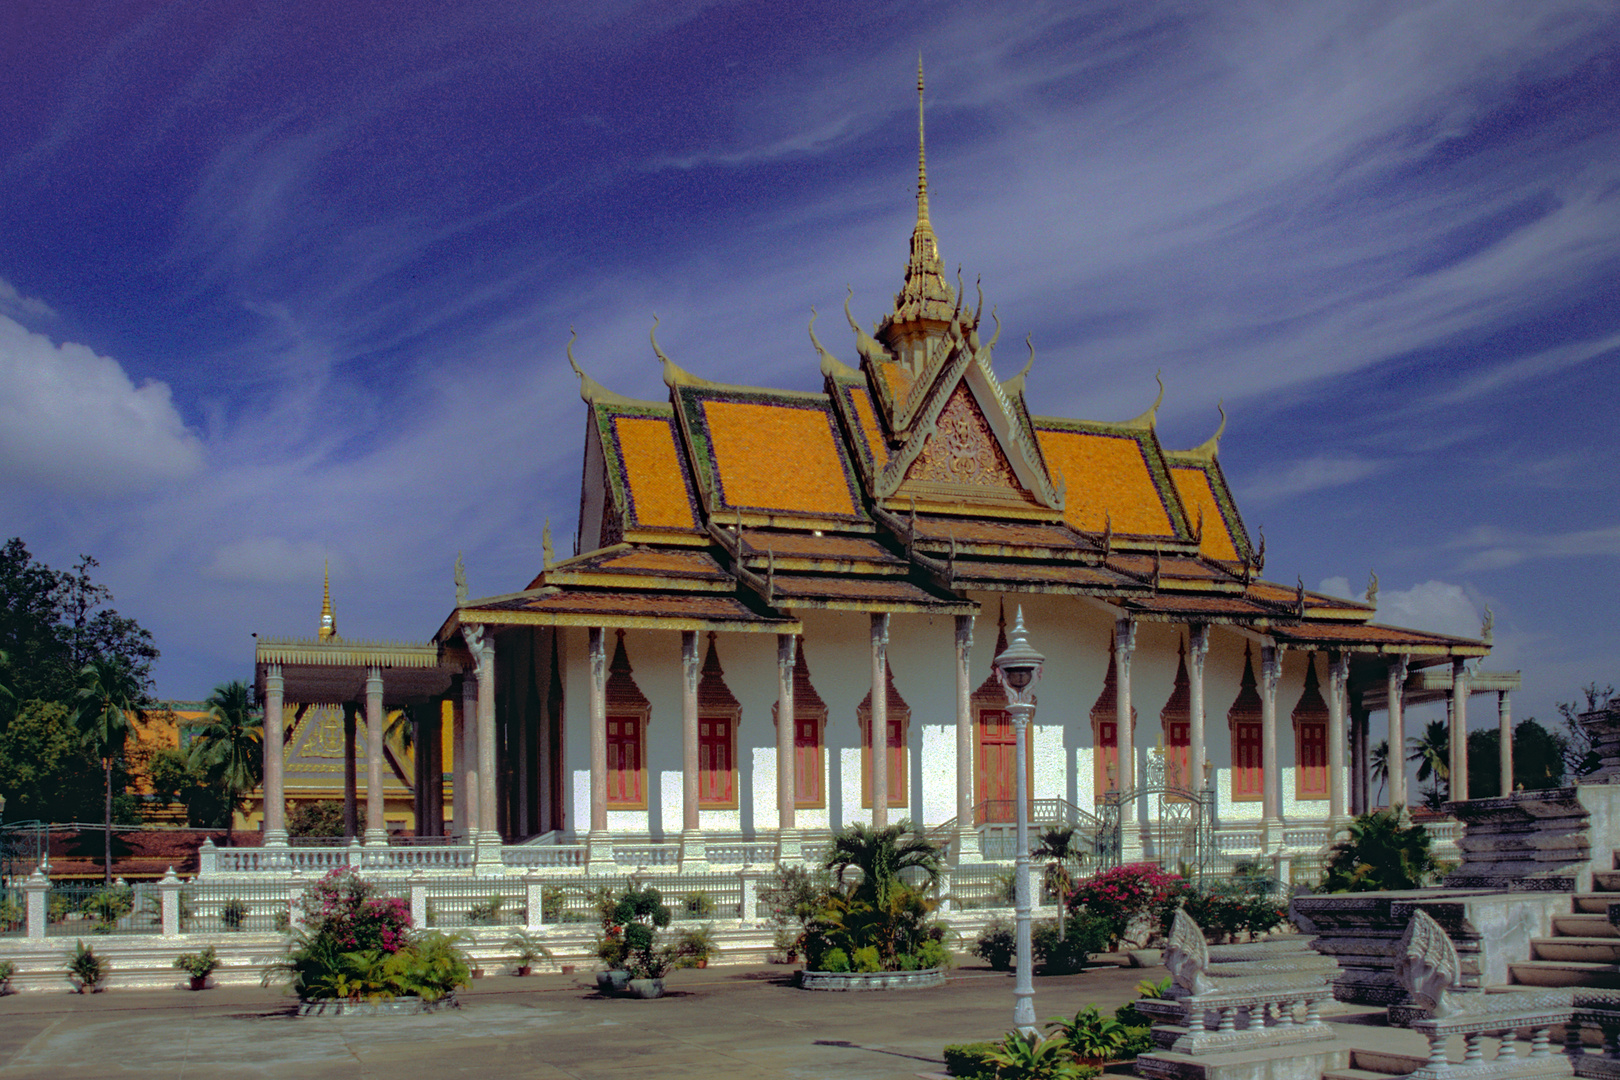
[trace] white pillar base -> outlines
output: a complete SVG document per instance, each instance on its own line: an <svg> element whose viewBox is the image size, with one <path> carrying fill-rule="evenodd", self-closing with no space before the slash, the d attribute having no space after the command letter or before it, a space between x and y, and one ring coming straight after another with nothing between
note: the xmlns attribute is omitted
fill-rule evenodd
<svg viewBox="0 0 1620 1080"><path fill-rule="evenodd" d="M805 861L803 849L804 843L804 837L802 831L795 829L779 830L777 857L778 864L786 866L802 865Z"/></svg>
<svg viewBox="0 0 1620 1080"><path fill-rule="evenodd" d="M475 877L503 876L506 871L502 858L503 843L501 835L497 832L479 832L475 841L474 872Z"/></svg>
<svg viewBox="0 0 1620 1080"><path fill-rule="evenodd" d="M954 865L975 865L984 863L980 834L977 829L957 827L952 848Z"/></svg>
<svg viewBox="0 0 1620 1080"><path fill-rule="evenodd" d="M619 871L614 854L611 834L605 831L588 832L586 839L586 871L587 875L616 875Z"/></svg>
<svg viewBox="0 0 1620 1080"><path fill-rule="evenodd" d="M680 844L680 871L684 873L707 873L710 869L707 858L705 835L701 830L689 830L682 833Z"/></svg>
<svg viewBox="0 0 1620 1080"><path fill-rule="evenodd" d="M267 830L263 835L262 847L287 847L289 842L289 835L285 829Z"/></svg>
<svg viewBox="0 0 1620 1080"><path fill-rule="evenodd" d="M389 839L389 835L385 829L367 829L365 833L363 842L368 846L388 846Z"/></svg>

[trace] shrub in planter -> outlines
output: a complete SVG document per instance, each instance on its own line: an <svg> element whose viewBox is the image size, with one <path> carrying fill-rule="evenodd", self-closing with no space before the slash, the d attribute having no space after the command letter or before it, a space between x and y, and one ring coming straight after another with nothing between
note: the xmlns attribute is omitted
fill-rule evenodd
<svg viewBox="0 0 1620 1080"><path fill-rule="evenodd" d="M76 940L76 953L68 959L65 966L77 992L82 994L89 990L95 990L106 976L107 966L105 961L96 956L92 948L87 948L81 940Z"/></svg>
<svg viewBox="0 0 1620 1080"><path fill-rule="evenodd" d="M475 904L468 910L467 921L474 925L496 925L499 920L500 911L504 903L504 898L497 894L491 896L484 902Z"/></svg>
<svg viewBox="0 0 1620 1080"><path fill-rule="evenodd" d="M767 912L767 918L774 930L771 962L792 963L807 950L806 933L809 924L824 905L831 890L831 878L825 869L811 870L797 866L777 868L773 881L761 890L760 899Z"/></svg>
<svg viewBox="0 0 1620 1080"><path fill-rule="evenodd" d="M989 1060L989 1055L999 1045L991 1041L948 1045L942 1049L947 1071L955 1077L974 1078L982 1076L994 1076L994 1066Z"/></svg>
<svg viewBox="0 0 1620 1080"><path fill-rule="evenodd" d="M203 989L206 979L218 966L219 962L215 947L210 946L198 953L184 953L175 958L173 965L176 969L186 972L190 978L192 989L197 990Z"/></svg>
<svg viewBox="0 0 1620 1080"><path fill-rule="evenodd" d="M970 948L972 953L987 963L993 970L1002 971L1010 970L1016 951L1015 928L1005 920L997 919L987 925Z"/></svg>
<svg viewBox="0 0 1620 1080"><path fill-rule="evenodd" d="M909 884L901 875L910 870L930 882L937 880L941 865L938 847L911 833L911 823L904 821L882 830L855 823L836 835L825 866L846 881L845 871L853 867L860 873L847 876L848 884L827 894L805 928L805 954L811 970L827 970L818 962L830 948L837 948L849 955L856 971L875 962L869 970L898 970L901 956L914 955L924 940L937 939L944 930L930 918L937 902L924 885Z"/></svg>
<svg viewBox="0 0 1620 1080"><path fill-rule="evenodd" d="M1099 1075L1096 1069L1088 1071L1076 1060L1062 1037L1052 1036L1044 1038L1037 1035L1026 1036L1014 1030L986 1054L986 1059L993 1066L995 1080L1082 1080Z"/></svg>
<svg viewBox="0 0 1620 1080"><path fill-rule="evenodd" d="M1084 907L1094 915L1105 920L1111 945L1125 939L1135 923L1146 922L1148 933L1164 923L1188 891L1187 880L1179 875L1167 873L1154 864L1140 863L1120 866L1078 881L1071 895L1069 905L1071 909Z"/></svg>
<svg viewBox="0 0 1620 1080"><path fill-rule="evenodd" d="M674 945L679 967L704 967L719 951L711 926L705 925L682 930L676 938Z"/></svg>
<svg viewBox="0 0 1620 1080"><path fill-rule="evenodd" d="M884 966L876 946L866 946L855 950L851 958L852 970L858 973L875 973L884 970Z"/></svg>
<svg viewBox="0 0 1620 1080"><path fill-rule="evenodd" d="M7 960L0 960L0 995L9 992L9 981L15 972L15 965L13 961Z"/></svg>
<svg viewBox="0 0 1620 1080"><path fill-rule="evenodd" d="M1131 1037L1125 1026L1112 1018L1102 1015L1095 1005L1086 1005L1070 1021L1060 1017L1048 1020L1047 1026L1082 1063L1100 1065L1124 1056Z"/></svg>
<svg viewBox="0 0 1620 1080"><path fill-rule="evenodd" d="M833 947L828 949L821 955L819 964L814 965L814 970L836 973L848 973L851 969L851 962L849 957L841 948Z"/></svg>
<svg viewBox="0 0 1620 1080"><path fill-rule="evenodd" d="M330 871L297 901L305 926L294 935L286 958L265 970L265 983L281 971L291 975L292 988L301 1000L332 1000L377 1001L413 995L427 1001L438 1001L471 979L468 960L454 939L440 933L413 931L408 905L399 898L383 897L350 867Z"/></svg>
<svg viewBox="0 0 1620 1080"><path fill-rule="evenodd" d="M227 900L222 907L220 917L222 925L231 930L240 930L245 922L249 914L249 906L242 900L234 897Z"/></svg>

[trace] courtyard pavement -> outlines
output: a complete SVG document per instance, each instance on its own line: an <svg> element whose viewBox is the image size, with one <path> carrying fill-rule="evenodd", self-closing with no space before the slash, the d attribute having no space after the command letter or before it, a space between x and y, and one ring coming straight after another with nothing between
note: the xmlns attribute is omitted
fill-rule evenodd
<svg viewBox="0 0 1620 1080"><path fill-rule="evenodd" d="M943 1072L942 1045L1000 1037L1011 1025L1013 976L979 967L958 968L944 987L901 992L837 993L801 991L792 987L790 968L737 966L673 972L665 998L653 1001L597 997L591 973L482 978L461 994L461 1009L415 1017L299 1018L281 990L225 987L200 992L123 990L93 995L34 993L0 997L0 1080L287 1078L291 1080L470 1077L606 1080L653 1077L890 1080ZM1036 1013L1043 1020L1094 1003L1109 1011L1134 997L1138 980L1164 976L1164 970L1119 967L1105 962L1077 975L1036 978Z"/></svg>

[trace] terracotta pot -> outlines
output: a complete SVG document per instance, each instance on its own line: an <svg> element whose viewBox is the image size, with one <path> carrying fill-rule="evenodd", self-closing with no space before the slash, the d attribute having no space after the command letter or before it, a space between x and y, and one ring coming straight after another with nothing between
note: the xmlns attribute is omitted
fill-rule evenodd
<svg viewBox="0 0 1620 1080"><path fill-rule="evenodd" d="M575 965L565 964L560 966L561 974L573 974L576 969Z"/></svg>
<svg viewBox="0 0 1620 1080"><path fill-rule="evenodd" d="M189 982L191 991L200 991L206 988L208 976L191 976Z"/></svg>
<svg viewBox="0 0 1620 1080"><path fill-rule="evenodd" d="M515 974L521 978L527 976L531 973L531 966L526 964L517 966Z"/></svg>
<svg viewBox="0 0 1620 1080"><path fill-rule="evenodd" d="M702 958L697 961L695 966L700 969L705 969L708 965L708 958Z"/></svg>

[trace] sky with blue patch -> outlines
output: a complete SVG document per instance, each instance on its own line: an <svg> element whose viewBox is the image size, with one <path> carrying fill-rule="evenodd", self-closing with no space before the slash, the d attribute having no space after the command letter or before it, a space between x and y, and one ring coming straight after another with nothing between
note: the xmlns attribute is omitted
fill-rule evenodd
<svg viewBox="0 0 1620 1080"><path fill-rule="evenodd" d="M153 630L163 651L156 692L188 700L251 671L251 634L313 634L325 559L346 637L428 639L451 608L458 550L476 595L519 590L538 569L547 517L566 552L575 524L584 415L563 349L573 325L578 359L604 385L632 396L664 397L646 329L683 368L713 380L812 390L821 382L805 328L814 304L827 346L855 362L840 308L848 285L868 326L890 308L915 214L916 60L926 58L931 210L946 262L982 284L1006 328L998 368L1011 375L1034 340L1030 406L1042 414L1121 420L1151 404L1162 369L1161 439L1172 449L1202 442L1229 411L1221 455L1250 529L1265 526L1269 578L1358 597L1376 569L1382 622L1474 635L1491 607L1497 648L1487 667L1525 672L1515 713L1547 718L1584 683L1620 675L1620 457L1614 452L1620 349L1620 14L1610 1L970 3L55 3L18 0L0 10L0 530L59 568L93 553L122 610Z"/></svg>

